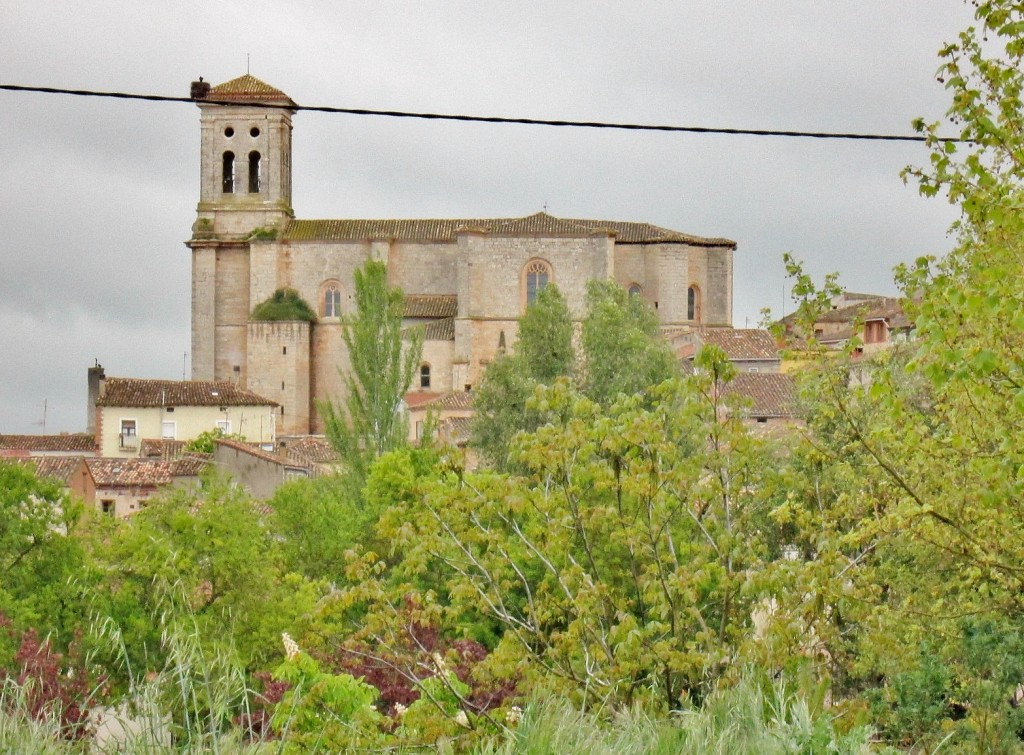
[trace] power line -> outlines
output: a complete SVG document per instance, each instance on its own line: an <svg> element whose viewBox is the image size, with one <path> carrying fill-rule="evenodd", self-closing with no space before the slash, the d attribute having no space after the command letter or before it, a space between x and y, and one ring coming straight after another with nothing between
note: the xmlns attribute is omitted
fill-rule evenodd
<svg viewBox="0 0 1024 755"><path fill-rule="evenodd" d="M913 142L922 143L928 140L927 136L866 133L855 133L686 126L544 119L519 117L481 116L462 114L449 114L271 103L245 102L246 107L341 114L446 121L620 130L681 133L854 140ZM118 92L0 84L0 90L46 94L55 94L90 97L177 103L197 103L230 106L238 106L236 101L205 98L198 100L192 98ZM964 140L954 137L937 137L940 142L959 142Z"/></svg>

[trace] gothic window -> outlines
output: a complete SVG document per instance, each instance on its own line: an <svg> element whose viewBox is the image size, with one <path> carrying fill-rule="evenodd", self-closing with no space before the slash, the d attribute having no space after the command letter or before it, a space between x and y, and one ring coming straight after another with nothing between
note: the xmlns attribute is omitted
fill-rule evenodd
<svg viewBox="0 0 1024 755"><path fill-rule="evenodd" d="M327 317L341 317L341 292L340 285L335 282L324 283L322 299L323 305L322 312L322 316Z"/></svg>
<svg viewBox="0 0 1024 755"><path fill-rule="evenodd" d="M701 318L701 297L699 287L692 285L688 288L687 299L687 319L691 321L700 322Z"/></svg>
<svg viewBox="0 0 1024 755"><path fill-rule="evenodd" d="M533 303L540 291L544 289L551 280L551 266L546 262L542 260L532 260L527 265L524 271L525 278L524 283L525 305L528 306Z"/></svg>
<svg viewBox="0 0 1024 755"><path fill-rule="evenodd" d="M431 386L431 369L429 364L423 363L420 368L420 387L423 389L429 389Z"/></svg>
<svg viewBox="0 0 1024 755"><path fill-rule="evenodd" d="M234 153L230 151L226 151L223 155L223 178L222 185L224 193L234 193L235 166L235 157Z"/></svg>
<svg viewBox="0 0 1024 755"><path fill-rule="evenodd" d="M637 297L642 295L642 287L636 283L632 283L628 288L628 292L629 296L633 297Z"/></svg>
<svg viewBox="0 0 1024 755"><path fill-rule="evenodd" d="M249 184L248 189L249 193L259 193L261 189L261 177L260 173L261 167L261 157L259 151L252 151L249 155L249 167L248 180Z"/></svg>

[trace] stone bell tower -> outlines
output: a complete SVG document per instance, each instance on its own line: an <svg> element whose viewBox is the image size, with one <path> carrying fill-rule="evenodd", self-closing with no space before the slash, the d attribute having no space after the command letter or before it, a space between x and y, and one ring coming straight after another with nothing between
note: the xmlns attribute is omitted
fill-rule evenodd
<svg viewBox="0 0 1024 755"><path fill-rule="evenodd" d="M246 386L246 328L252 304L249 300L249 241L271 238L294 216L291 205L291 120L296 104L283 92L248 74L214 87L201 79L191 85L191 97L200 108L200 196L191 238L186 244L192 251L192 379L227 380Z"/></svg>

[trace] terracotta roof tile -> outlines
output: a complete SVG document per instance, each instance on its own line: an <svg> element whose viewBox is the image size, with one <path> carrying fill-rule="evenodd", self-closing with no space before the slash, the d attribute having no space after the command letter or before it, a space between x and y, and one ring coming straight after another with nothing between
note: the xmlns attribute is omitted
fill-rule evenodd
<svg viewBox="0 0 1024 755"><path fill-rule="evenodd" d="M774 338L767 330L759 329L705 328L698 331L694 336L700 343L714 345L722 349L730 361L744 361L767 360L776 361L780 359L777 346Z"/></svg>
<svg viewBox="0 0 1024 755"><path fill-rule="evenodd" d="M471 410L473 407L473 397L472 393L465 391L457 391L444 394L430 401L424 403L422 406L432 409L439 410Z"/></svg>
<svg viewBox="0 0 1024 755"><path fill-rule="evenodd" d="M174 462L134 458L123 459L107 458L87 458L86 463L98 488L141 487L155 487L169 484L173 481L174 471Z"/></svg>
<svg viewBox="0 0 1024 755"><path fill-rule="evenodd" d="M96 452L95 436L88 434L79 434L42 435L0 435L0 450L36 452Z"/></svg>
<svg viewBox="0 0 1024 755"><path fill-rule="evenodd" d="M297 462L310 464L317 463L333 463L339 461L339 454L324 436L304 436L292 439L287 439L285 446L289 459Z"/></svg>
<svg viewBox="0 0 1024 755"><path fill-rule="evenodd" d="M735 249L735 241L722 238L705 238L662 228L648 223L557 218L542 212L522 218L474 219L348 219L294 220L283 230L282 239L292 241L358 241L391 239L403 241L433 241L452 242L459 231L472 230L499 235L541 235L574 236L606 233L614 236L618 244L661 243L681 243L696 246L725 247Z"/></svg>
<svg viewBox="0 0 1024 755"><path fill-rule="evenodd" d="M260 459L280 465L287 465L286 460L270 452L264 450L257 444L253 444L225 439L216 439L214 443L218 446L222 446L233 449Z"/></svg>
<svg viewBox="0 0 1024 755"><path fill-rule="evenodd" d="M724 396L740 395L753 401L748 411L751 417L779 418L795 416L795 385L792 375L776 373L756 373L744 372L739 374L725 387Z"/></svg>
<svg viewBox="0 0 1024 755"><path fill-rule="evenodd" d="M275 402L252 392L240 388L229 382L159 380L110 377L101 384L101 394L96 406L138 407L183 406L278 406Z"/></svg>
<svg viewBox="0 0 1024 755"><path fill-rule="evenodd" d="M266 102L270 103L295 104L285 93L249 74L245 74L229 81L212 87L204 99L235 102Z"/></svg>
<svg viewBox="0 0 1024 755"><path fill-rule="evenodd" d="M471 428L472 418L466 417L451 417L441 421L438 426L438 436L442 439L454 445L461 446L467 444L471 436Z"/></svg>
<svg viewBox="0 0 1024 755"><path fill-rule="evenodd" d="M36 476L41 479L48 479L56 482L65 487L69 485L72 475L85 458L81 456L43 456L39 457L21 458L14 462L32 468Z"/></svg>
<svg viewBox="0 0 1024 755"><path fill-rule="evenodd" d="M183 440L163 439L142 439L140 447L140 458L152 458L166 460L173 460L179 458L184 452L187 442Z"/></svg>
<svg viewBox="0 0 1024 755"><path fill-rule="evenodd" d="M425 295L407 294L404 298L404 318L450 318L456 316L458 303L456 295Z"/></svg>

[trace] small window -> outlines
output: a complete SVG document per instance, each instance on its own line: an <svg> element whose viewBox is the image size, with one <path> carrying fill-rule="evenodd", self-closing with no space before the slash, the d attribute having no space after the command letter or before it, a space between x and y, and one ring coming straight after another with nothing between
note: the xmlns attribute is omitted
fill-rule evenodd
<svg viewBox="0 0 1024 755"><path fill-rule="evenodd" d="M341 293L340 288L337 284L331 283L324 288L323 305L323 317L341 317Z"/></svg>
<svg viewBox="0 0 1024 755"><path fill-rule="evenodd" d="M525 277L525 305L528 306L533 303L540 291L544 289L551 280L551 268L549 264L542 260L532 260L527 266L524 271Z"/></svg>
<svg viewBox="0 0 1024 755"><path fill-rule="evenodd" d="M431 385L431 369L429 364L422 364L420 370L420 387L423 389L429 389Z"/></svg>
<svg viewBox="0 0 1024 755"><path fill-rule="evenodd" d="M161 426L161 438L164 439L174 440L176 437L176 422L172 421L162 421Z"/></svg>
<svg viewBox="0 0 1024 755"><path fill-rule="evenodd" d="M628 292L629 296L634 297L638 297L642 295L642 287L636 283L632 283L628 288Z"/></svg>
<svg viewBox="0 0 1024 755"><path fill-rule="evenodd" d="M700 322L701 318L701 304L699 287L692 285L688 288L687 299L687 319L696 322Z"/></svg>
<svg viewBox="0 0 1024 755"><path fill-rule="evenodd" d="M123 450L134 450L138 448L137 423L135 419L122 419L119 437L119 447Z"/></svg>
<svg viewBox="0 0 1024 755"><path fill-rule="evenodd" d="M103 514L109 515L113 515L115 512L115 503L113 500L105 499L101 501L101 510Z"/></svg>
<svg viewBox="0 0 1024 755"><path fill-rule="evenodd" d="M235 168L235 157L234 153L230 151L226 151L223 155L223 173L222 188L224 193L234 193Z"/></svg>
<svg viewBox="0 0 1024 755"><path fill-rule="evenodd" d="M287 348L288 347L284 346L282 348L282 353L283 355L287 355Z"/></svg>
<svg viewBox="0 0 1024 755"><path fill-rule="evenodd" d="M261 157L259 151L252 151L249 155L249 169L248 180L249 184L248 189L249 193L259 193L261 190Z"/></svg>
<svg viewBox="0 0 1024 755"><path fill-rule="evenodd" d="M227 419L217 420L215 426L226 434L230 434L232 432L231 427L231 421Z"/></svg>
<svg viewBox="0 0 1024 755"><path fill-rule="evenodd" d="M501 330L499 334L498 345L498 354L506 354L506 339L504 330Z"/></svg>

